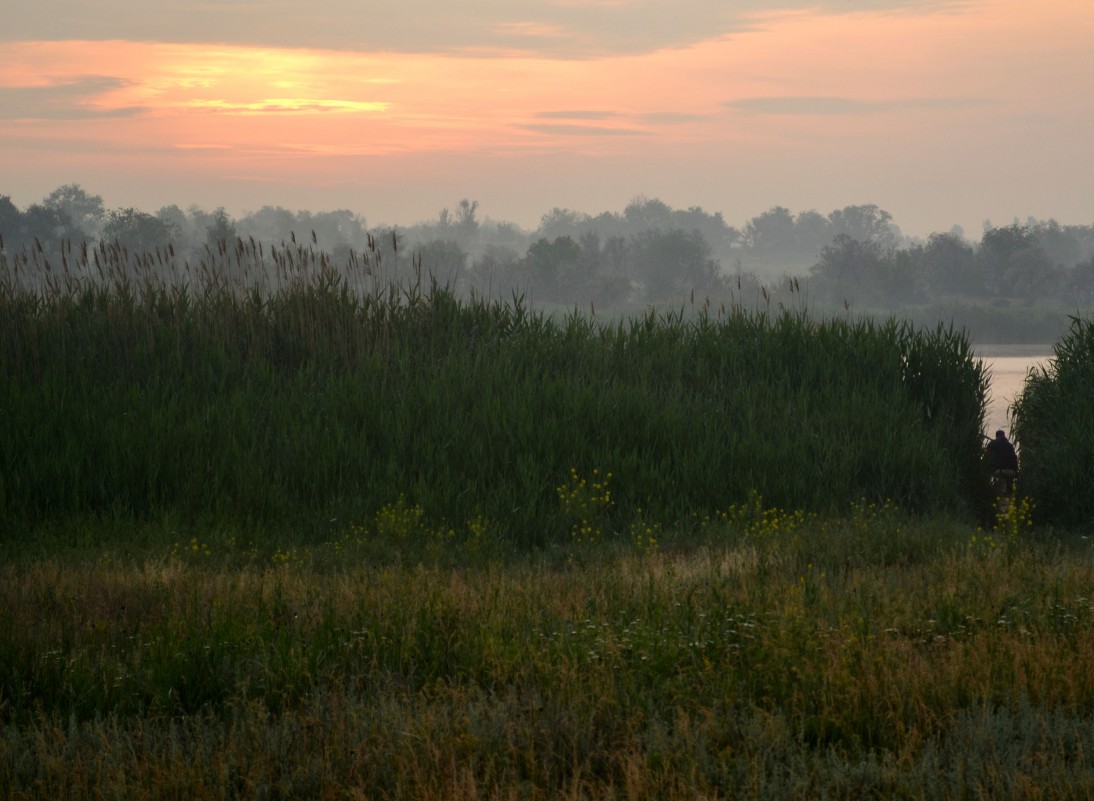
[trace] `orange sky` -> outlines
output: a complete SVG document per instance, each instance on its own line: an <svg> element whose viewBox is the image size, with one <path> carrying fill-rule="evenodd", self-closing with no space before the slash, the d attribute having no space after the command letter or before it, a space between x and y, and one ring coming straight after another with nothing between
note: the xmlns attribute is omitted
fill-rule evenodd
<svg viewBox="0 0 1094 801"><path fill-rule="evenodd" d="M151 212L169 203L223 206L236 213L270 204L317 210L348 207L374 223L414 223L465 197L479 199L484 215L532 226L555 205L590 212L618 210L639 193L682 207L700 205L737 225L775 204L824 212L850 204L877 203L908 233L923 235L961 223L974 236L985 218L1001 223L1031 215L1087 224L1094 222L1094 161L1088 154L1094 135L1094 4L1086 0L999 0L840 13L801 9L755 13L744 27L658 48L584 56L481 48L432 52L293 49L277 46L117 40L0 41L0 191L21 206L37 201L61 183L78 182L113 206L135 205Z"/></svg>

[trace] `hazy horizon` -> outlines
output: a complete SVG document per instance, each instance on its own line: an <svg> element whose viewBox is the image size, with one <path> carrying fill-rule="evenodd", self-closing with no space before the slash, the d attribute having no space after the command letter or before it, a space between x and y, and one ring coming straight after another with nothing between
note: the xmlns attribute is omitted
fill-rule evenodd
<svg viewBox="0 0 1094 801"><path fill-rule="evenodd" d="M479 201L481 216L532 228L555 206L583 212L619 211L638 195L718 213L734 226L778 204L795 212L873 203L889 212L906 236L923 236L957 226L976 239L986 221L1000 226L1031 217L1078 225L1094 222L1089 143L1094 135L1094 104L1087 102L1094 73L1094 5L1083 1L870 0L819 2L750 0L728 9L712 0L680 7L639 0L440 4L373 3L367 16L348 0L141 4L128 0L45 0L27 8L0 8L0 191L24 208L62 184L78 183L111 207L222 206L235 217L268 205L298 210L350 209L374 224L416 224L467 197Z"/></svg>

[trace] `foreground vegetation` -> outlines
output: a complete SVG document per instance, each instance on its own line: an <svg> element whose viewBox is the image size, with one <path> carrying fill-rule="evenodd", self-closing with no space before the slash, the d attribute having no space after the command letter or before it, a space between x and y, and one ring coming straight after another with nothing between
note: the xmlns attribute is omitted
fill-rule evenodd
<svg viewBox="0 0 1094 801"><path fill-rule="evenodd" d="M1084 798L1094 780L1094 617L1090 595L1094 555L1087 540L1033 535L1021 507L994 529L975 531L963 524L913 519L888 506L860 505L839 520L774 510L758 500L720 513L690 533L647 530L567 541L525 557L495 547L504 537L471 544L440 539L414 515L384 511L366 525L334 532L327 542L257 542L239 533L85 526L92 547L66 545L65 529L8 559L0 574L0 798L303 798L528 799L751 798Z"/></svg>
<svg viewBox="0 0 1094 801"><path fill-rule="evenodd" d="M1046 368L1033 371L1027 378L1024 390L1013 409L1013 432L1022 448L1022 490L1042 511L1039 521L1073 528L1083 526L1089 527L1094 520L1094 495L1090 491L1090 476L1094 474L1094 320L1073 317L1069 331L1054 345L1052 358Z"/></svg>
<svg viewBox="0 0 1094 801"><path fill-rule="evenodd" d="M923 798L1085 798L1094 776L1094 635L1090 595L1094 553L1081 535L1031 527L1037 509L1019 499L976 529L990 502L979 449L986 376L962 332L840 318L816 324L803 314L700 308L612 323L537 315L520 303L460 302L444 288L358 286L301 250L270 253L273 269L250 286L211 272L191 284L118 260L96 275L77 269L33 285L0 281L1 409L0 464L0 799L57 798ZM1079 327L1026 411L1092 395L1073 391L1089 340ZM1028 422L1033 486L1057 443Z"/></svg>
<svg viewBox="0 0 1094 801"><path fill-rule="evenodd" d="M625 489L606 513L615 525L640 515L662 524L693 520L757 492L775 505L809 511L844 511L854 499L896 503L910 511L967 514L982 506L987 482L979 461L986 376L962 332L846 318L815 323L803 312L696 308L605 323L575 314L557 321L515 302L460 301L437 285L381 286L362 293L350 280L287 254L273 253L252 287L207 274L196 284L175 284L152 264L131 275L124 261L105 278L88 266L41 289L13 283L0 293L0 355L8 375L0 390L8 425L0 442L0 515L29 522L91 514L242 524L361 520L403 496L439 525L484 518L535 545L550 541L571 527L553 490L570 472L612 471Z"/></svg>

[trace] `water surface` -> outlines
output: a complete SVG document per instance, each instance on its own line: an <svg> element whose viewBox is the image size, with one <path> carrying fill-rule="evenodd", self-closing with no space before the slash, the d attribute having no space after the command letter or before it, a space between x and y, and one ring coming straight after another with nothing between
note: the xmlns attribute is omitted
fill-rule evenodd
<svg viewBox="0 0 1094 801"><path fill-rule="evenodd" d="M984 345L976 348L976 353L984 362L989 372L990 381L988 402L986 412L985 433L991 437L998 428L1010 433L1010 407L1013 401L1022 391L1026 377L1030 369L1047 367L1052 354L1052 344L1036 345L1010 345L1002 346Z"/></svg>

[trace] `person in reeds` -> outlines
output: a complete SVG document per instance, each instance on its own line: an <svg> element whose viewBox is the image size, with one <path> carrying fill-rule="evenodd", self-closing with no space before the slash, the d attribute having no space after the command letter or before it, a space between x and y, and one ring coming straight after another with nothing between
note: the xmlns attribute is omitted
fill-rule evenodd
<svg viewBox="0 0 1094 801"><path fill-rule="evenodd" d="M985 449L985 458L994 477L998 479L1004 489L1004 494L1009 495L1013 493L1014 484L1018 469L1018 459L1017 454L1012 444L1007 438L1004 431L1001 429L996 432L995 439L989 441Z"/></svg>

